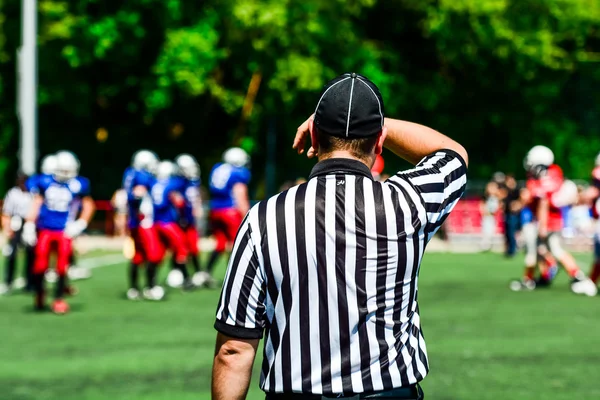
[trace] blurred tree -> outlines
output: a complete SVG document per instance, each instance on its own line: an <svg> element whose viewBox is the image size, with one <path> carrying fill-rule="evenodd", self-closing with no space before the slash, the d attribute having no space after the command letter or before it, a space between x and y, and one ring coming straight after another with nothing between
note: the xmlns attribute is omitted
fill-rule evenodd
<svg viewBox="0 0 600 400"><path fill-rule="evenodd" d="M388 115L426 123L464 142L471 152L471 176L485 178L497 169L521 173L522 157L529 147L540 142L551 146L569 176L587 178L595 153L600 150L599 124L600 54L600 3L596 0L340 0L326 2L319 0L130 0L124 3L95 0L39 0L40 142L42 155L65 147L77 152L83 160L83 173L93 178L95 195L106 198L115 188L131 154L139 147L148 147L168 158L186 150L199 158L204 171L219 158L222 151L233 143L253 150L257 188L264 172L257 167L265 164L266 132L272 128L277 134L277 181L307 174L312 162L291 155L290 143L297 125L312 112L320 87L331 77L350 70L365 74L381 87ZM19 0L0 0L0 150L16 149L16 121L14 117L14 53L19 35ZM15 156L0 161L0 173L14 170ZM386 164L390 170L403 165L391 159Z"/></svg>

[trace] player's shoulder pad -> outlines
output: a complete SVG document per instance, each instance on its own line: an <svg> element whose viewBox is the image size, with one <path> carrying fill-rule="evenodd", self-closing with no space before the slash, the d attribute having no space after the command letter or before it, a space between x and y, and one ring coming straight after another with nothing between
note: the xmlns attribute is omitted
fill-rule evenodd
<svg viewBox="0 0 600 400"><path fill-rule="evenodd" d="M71 179L68 183L69 190L75 194L82 196L86 196L90 194L91 185L89 179L81 176Z"/></svg>

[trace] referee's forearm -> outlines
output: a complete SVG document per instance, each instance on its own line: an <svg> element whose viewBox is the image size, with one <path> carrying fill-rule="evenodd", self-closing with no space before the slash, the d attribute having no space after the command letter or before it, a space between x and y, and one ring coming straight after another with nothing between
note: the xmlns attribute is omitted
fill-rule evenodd
<svg viewBox="0 0 600 400"><path fill-rule="evenodd" d="M229 338L219 333L218 335L212 374L212 400L242 400L246 398L247 393L251 379L252 369L256 352L256 348L258 344L258 340L246 340Z"/></svg>
<svg viewBox="0 0 600 400"><path fill-rule="evenodd" d="M385 118L385 125L387 128L387 138L384 145L395 154L414 164L416 164L424 157L439 150L446 149L452 150L459 154L468 165L468 155L464 147L452 139L432 129L422 125L414 123L390 118Z"/></svg>

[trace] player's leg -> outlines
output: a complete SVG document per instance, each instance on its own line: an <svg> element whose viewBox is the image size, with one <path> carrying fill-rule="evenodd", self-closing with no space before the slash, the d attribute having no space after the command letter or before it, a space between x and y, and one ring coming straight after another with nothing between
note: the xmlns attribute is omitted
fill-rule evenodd
<svg viewBox="0 0 600 400"><path fill-rule="evenodd" d="M573 256L562 247L560 236L556 231L548 236L548 246L551 253L565 269L572 279L571 286L572 291L577 294L584 294L588 296L595 296L597 293L597 286L589 279L585 275L581 270Z"/></svg>
<svg viewBox="0 0 600 400"><path fill-rule="evenodd" d="M35 247L35 257L33 269L33 283L35 299L35 308L38 310L45 308L44 275L48 268L52 238L52 232L43 230L39 232L37 243Z"/></svg>
<svg viewBox="0 0 600 400"><path fill-rule="evenodd" d="M129 285L126 295L129 300L136 300L140 298L139 277L139 271L146 258L142 241L140 237L140 228L132 228L130 234L134 249L133 256L128 268L128 277Z"/></svg>
<svg viewBox="0 0 600 400"><path fill-rule="evenodd" d="M536 267L538 259L537 232L537 229L534 223L525 223L522 228L522 233L525 250L525 258L524 262L525 264L524 275L522 279L513 281L510 284L510 288L515 291L532 290L535 288L535 279L534 281Z"/></svg>
<svg viewBox="0 0 600 400"><path fill-rule="evenodd" d="M64 301L64 297L66 289L68 268L70 263L70 257L73 250L72 247L72 240L61 233L56 235L57 249L56 271L58 276L55 288L55 300L53 304L53 311L57 314L64 314L68 312L69 308L68 304Z"/></svg>
<svg viewBox="0 0 600 400"><path fill-rule="evenodd" d="M215 241L216 242L215 247L210 256L207 265L207 271L211 276L219 256L226 250L227 240L227 218L225 210L218 210L216 211L212 211L210 215L210 220Z"/></svg>
<svg viewBox="0 0 600 400"><path fill-rule="evenodd" d="M5 286L0 289L0 294L5 293L10 291L13 285L14 278L16 267L16 262L18 251L18 247L20 236L15 232L9 241L4 248L3 252L6 257L5 278Z"/></svg>
<svg viewBox="0 0 600 400"><path fill-rule="evenodd" d="M162 261L165 251L160 240L156 226L146 228L139 228L139 233L140 243L143 248L143 252L146 260L146 287L143 292L145 298L153 300L161 300L164 296L164 289L156 284L156 275L158 267Z"/></svg>
<svg viewBox="0 0 600 400"><path fill-rule="evenodd" d="M199 258L199 254L198 241L199 237L198 232L194 226L190 225L185 229L186 245L187 243L188 252L193 264L194 272L198 273L201 269Z"/></svg>
<svg viewBox="0 0 600 400"><path fill-rule="evenodd" d="M159 231L162 237L166 242L171 250L172 251L176 269L180 271L183 275L183 288L190 288L189 276L186 264L187 264L188 254L187 243L185 235L179 226L174 223L164 223L159 225Z"/></svg>
<svg viewBox="0 0 600 400"><path fill-rule="evenodd" d="M600 277L600 235L595 233L594 238L594 262L590 274L590 280L597 285Z"/></svg>
<svg viewBox="0 0 600 400"><path fill-rule="evenodd" d="M26 267L25 274L26 283L25 290L28 291L33 291L34 287L33 282L34 281L33 276L33 271L35 260L35 246L25 245L25 258L26 256L25 265L25 269Z"/></svg>

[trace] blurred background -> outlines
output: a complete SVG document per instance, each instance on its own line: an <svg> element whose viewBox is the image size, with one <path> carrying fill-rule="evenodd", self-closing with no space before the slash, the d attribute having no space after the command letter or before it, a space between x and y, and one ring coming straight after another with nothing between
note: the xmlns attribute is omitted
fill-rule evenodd
<svg viewBox="0 0 600 400"><path fill-rule="evenodd" d="M92 0L39 0L38 5L39 157L67 147L82 159L82 174L92 179L94 198L110 199L133 152L142 146L157 151L161 157L172 157L185 150L197 157L205 171L219 159L224 149L233 144L243 146L253 157L252 197L261 198L276 191L281 182L307 173L311 163L288 152L297 126L310 114L323 83L344 71L357 71L369 77L380 86L389 116L425 123L463 142L471 155L470 179L487 179L497 169L523 176L522 159L529 147L542 142L552 148L567 177L587 178L600 144L600 67L600 7L597 0L437 0L330 0L234 0L130 0L123 2ZM17 50L21 41L21 0L0 0L0 193L11 186L18 163L19 126L15 111L17 88ZM390 171L402 166L390 157L387 166Z"/></svg>
<svg viewBox="0 0 600 400"><path fill-rule="evenodd" d="M23 3L34 7L38 65L24 63L37 75L37 117L23 120L37 136L33 163L38 170L41 158L64 148L76 153L81 162L81 175L88 177L99 209L89 235L77 240L81 266L94 270L93 278L80 283L80 294L71 300L72 314L64 318L32 313L30 295L0 297L0 399L208 399L215 332L212 327L219 291L206 289L190 293L171 292L164 303L127 302L122 238L113 238L111 199L135 150L146 147L166 160L186 151L200 162L204 188L210 169L230 146L240 146L252 156L250 198L260 201L309 173L314 161L295 155L290 146L298 125L312 113L322 84L341 73L353 71L366 75L381 88L388 116L423 123L451 136L467 148L470 158L468 192L430 246L422 268L419 297L432 368L424 384L426 397L439 400L490 399L590 399L600 398L596 369L600 362L596 339L600 326L598 298L579 298L569 293L568 276L561 274L551 288L530 293L511 293L507 283L522 273L523 257L503 257L493 251L503 251L508 175L524 181L523 157L532 146L542 144L551 148L566 177L583 186L588 183L600 145L600 2L596 0L200 0L0 0L0 197L7 192L22 164L18 91L23 25ZM586 205L578 226L565 210L565 238L583 271L588 272L594 228ZM384 152L386 175L409 166L400 159ZM249 399L264 399L257 387L259 372L256 368ZM201 242L204 263L212 244L209 236ZM214 275L219 281L225 273L224 259ZM486 219L491 230L481 232ZM497 187L488 191L490 179Z"/></svg>

